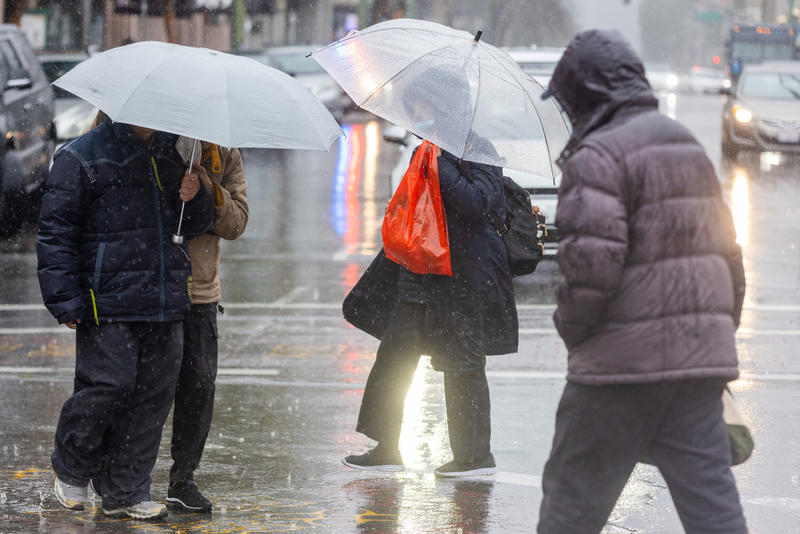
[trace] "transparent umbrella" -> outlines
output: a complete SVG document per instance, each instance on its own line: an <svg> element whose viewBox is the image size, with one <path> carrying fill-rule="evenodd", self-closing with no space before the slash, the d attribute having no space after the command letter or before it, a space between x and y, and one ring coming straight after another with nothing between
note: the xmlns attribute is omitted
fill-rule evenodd
<svg viewBox="0 0 800 534"><path fill-rule="evenodd" d="M435 23L412 19L397 19L374 25L356 32L312 53L312 57L326 69L359 106L398 125L464 159L530 172L542 176L558 175L554 162L569 137L567 124L553 100L541 100L542 86L521 70L507 53L480 40L481 31L476 36Z"/></svg>

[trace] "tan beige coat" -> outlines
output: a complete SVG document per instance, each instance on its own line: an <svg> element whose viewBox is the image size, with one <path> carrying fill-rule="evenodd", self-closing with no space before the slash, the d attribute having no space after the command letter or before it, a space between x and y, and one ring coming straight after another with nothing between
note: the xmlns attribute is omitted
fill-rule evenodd
<svg viewBox="0 0 800 534"><path fill-rule="evenodd" d="M221 301L221 295L218 270L221 256L220 247L220 238L231 240L236 239L244 232L248 219L249 213L246 195L246 185L241 155L238 149L230 149L219 147L219 159L216 164L211 149L204 151L201 162L214 186L213 195L215 199L215 221L212 233L203 234L186 242L191 260L192 272L191 303L196 304L212 303Z"/></svg>

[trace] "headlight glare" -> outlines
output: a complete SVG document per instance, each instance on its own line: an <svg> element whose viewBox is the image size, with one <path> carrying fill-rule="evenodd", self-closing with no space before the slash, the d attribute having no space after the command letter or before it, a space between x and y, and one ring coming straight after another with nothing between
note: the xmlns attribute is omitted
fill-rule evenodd
<svg viewBox="0 0 800 534"><path fill-rule="evenodd" d="M734 115L737 121L741 123L748 123L752 120L753 116L751 112L745 108L738 107L734 107Z"/></svg>

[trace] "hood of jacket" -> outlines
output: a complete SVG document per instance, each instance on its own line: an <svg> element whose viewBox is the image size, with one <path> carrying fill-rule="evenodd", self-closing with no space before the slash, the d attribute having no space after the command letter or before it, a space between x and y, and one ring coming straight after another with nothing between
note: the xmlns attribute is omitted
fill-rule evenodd
<svg viewBox="0 0 800 534"><path fill-rule="evenodd" d="M553 74L549 84L549 91L557 100L572 122L573 132L557 162L561 167L580 143L589 133L605 124L622 108L632 107L657 108L658 102L645 76L643 64L628 43L617 30L587 30L577 34L567 47Z"/></svg>

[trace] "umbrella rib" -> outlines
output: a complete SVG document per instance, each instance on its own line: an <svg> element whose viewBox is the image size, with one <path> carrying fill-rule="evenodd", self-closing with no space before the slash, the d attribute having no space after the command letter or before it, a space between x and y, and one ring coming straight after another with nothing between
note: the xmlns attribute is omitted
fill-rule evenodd
<svg viewBox="0 0 800 534"><path fill-rule="evenodd" d="M317 134L318 138L325 139L317 124L317 122L308 112L305 105L298 105L299 108L309 121ZM300 103L291 92L281 85L281 87L285 90L287 95L298 104L302 104ZM329 151L331 145L335 139L337 139L343 134L339 133L341 134L334 139L330 141L325 151ZM335 119L333 120L339 128L340 132L341 132L341 127Z"/></svg>
<svg viewBox="0 0 800 534"><path fill-rule="evenodd" d="M355 38L386 31L395 31L400 30L422 32L432 33L435 36L441 35L433 29L415 28L405 28L389 27L387 28L374 29L367 32L363 32L344 37L336 41L314 51L309 55L313 55L345 43ZM462 33L466 35L462 38L468 38L473 41L474 36L462 31L451 29L457 34ZM463 37L460 35L453 35L453 37Z"/></svg>
<svg viewBox="0 0 800 534"><path fill-rule="evenodd" d="M131 91L128 96L125 100L120 107L120 111L124 108L131 99L136 92L141 86L153 73L157 69L164 65L168 61L173 58L171 55L165 58L159 63L152 68ZM116 115L119 116L119 111ZM113 119L112 117L112 121L117 122Z"/></svg>
<svg viewBox="0 0 800 534"><path fill-rule="evenodd" d="M481 91L481 74L480 47L474 47L477 54L478 78L477 90L475 106L472 111L472 117L469 123L469 127L462 147L460 156L462 159L469 139L477 112Z"/></svg>
<svg viewBox="0 0 800 534"><path fill-rule="evenodd" d="M363 107L366 102L372 98L388 84L400 76L414 64L421 59L426 56L433 53L438 52L447 48L464 44L465 43L450 43L450 44L428 51L411 60L401 69L391 76L358 104L358 107Z"/></svg>
<svg viewBox="0 0 800 534"><path fill-rule="evenodd" d="M542 132L544 143L547 153L553 179L554 184L556 174L553 165L552 157L544 129L544 124L534 101L516 77L511 70L510 70L500 61L498 59L491 49L488 49L496 63L500 65L511 77L517 84L522 91L529 100L537 116ZM543 87L536 80L531 77L531 79L541 87Z"/></svg>

